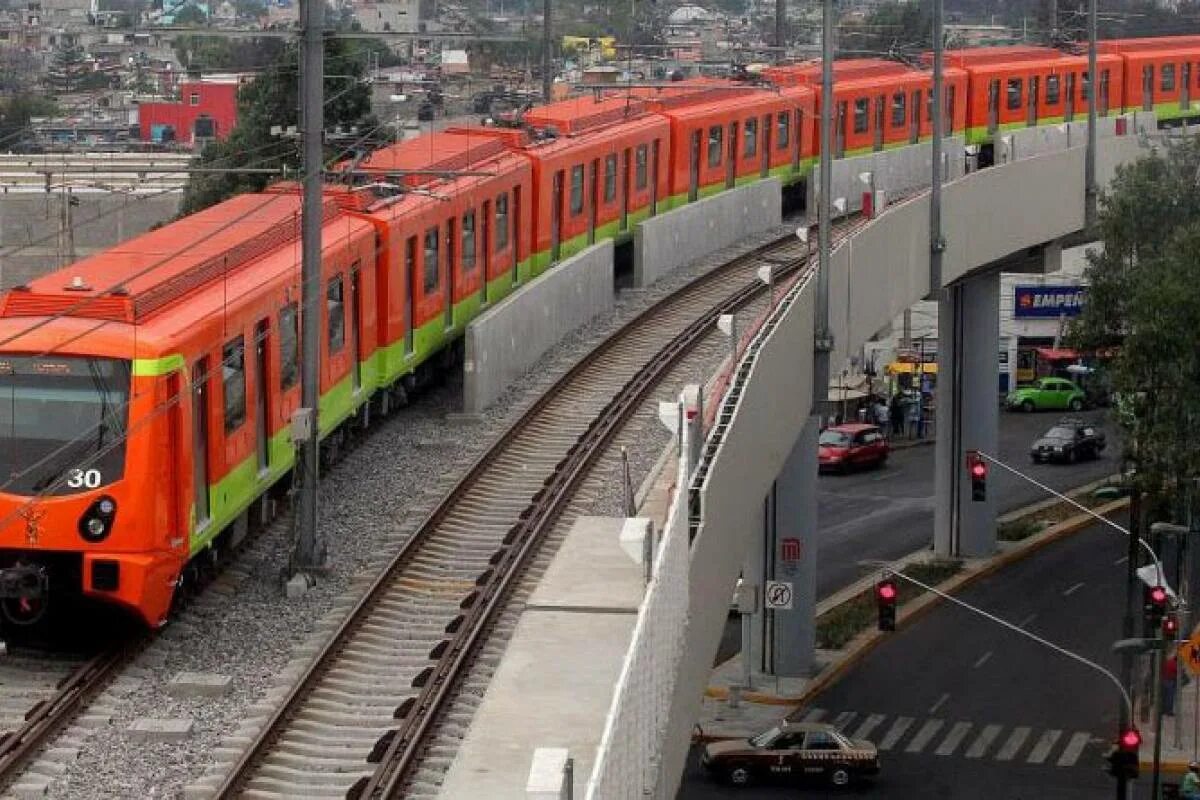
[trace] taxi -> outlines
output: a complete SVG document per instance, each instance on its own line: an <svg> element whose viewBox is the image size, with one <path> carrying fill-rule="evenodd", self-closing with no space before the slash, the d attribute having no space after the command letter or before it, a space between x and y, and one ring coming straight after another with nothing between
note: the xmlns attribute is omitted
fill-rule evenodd
<svg viewBox="0 0 1200 800"><path fill-rule="evenodd" d="M829 724L786 721L752 738L718 741L707 744L701 757L701 765L710 775L734 785L747 785L775 778L820 778L835 786L845 786L856 780L873 777L879 773L880 766L877 747L868 741L851 739Z"/></svg>

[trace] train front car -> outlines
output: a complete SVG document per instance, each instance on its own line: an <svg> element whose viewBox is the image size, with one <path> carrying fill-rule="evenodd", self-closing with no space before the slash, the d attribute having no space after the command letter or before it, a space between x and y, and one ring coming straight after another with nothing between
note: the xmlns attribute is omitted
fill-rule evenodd
<svg viewBox="0 0 1200 800"><path fill-rule="evenodd" d="M156 359L134 359L133 325L52 315L0 318L0 434L0 610L5 628L33 626L45 620L49 612L70 613L82 595L98 596L131 609L152 626L164 620L181 562L186 553L185 520L172 519L174 489L163 443L171 416L159 413L167 391ZM0 307L10 310L26 299L20 291L11 293Z"/></svg>

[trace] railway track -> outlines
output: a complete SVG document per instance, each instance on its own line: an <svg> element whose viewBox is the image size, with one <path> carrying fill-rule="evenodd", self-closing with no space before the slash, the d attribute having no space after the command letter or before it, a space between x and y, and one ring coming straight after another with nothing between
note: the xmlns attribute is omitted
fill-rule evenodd
<svg viewBox="0 0 1200 800"><path fill-rule="evenodd" d="M428 743L439 724L460 739L470 721L470 712L441 718L539 545L611 439L670 368L712 331L716 316L743 305L766 290L755 276L757 267L770 262L779 277L796 272L806 260L807 247L790 236L756 250L708 273L634 318L564 375L482 456L433 511L362 598L215 790L218 797L373 797L434 792L453 753L454 743Z"/></svg>

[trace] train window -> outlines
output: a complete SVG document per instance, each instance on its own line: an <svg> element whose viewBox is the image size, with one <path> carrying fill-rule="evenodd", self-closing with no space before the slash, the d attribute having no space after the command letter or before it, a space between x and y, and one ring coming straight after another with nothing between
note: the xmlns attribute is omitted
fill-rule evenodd
<svg viewBox="0 0 1200 800"><path fill-rule="evenodd" d="M758 128L758 118L748 118L744 124L744 142L743 157L747 158L755 156L757 152Z"/></svg>
<svg viewBox="0 0 1200 800"><path fill-rule="evenodd" d="M1090 77L1089 72L1085 71L1081 73L1081 99L1085 101L1089 100L1090 96Z"/></svg>
<svg viewBox="0 0 1200 800"><path fill-rule="evenodd" d="M906 109L906 94L903 92L898 92L893 95L892 102L892 116L891 123L893 128L903 127L906 123L907 118Z"/></svg>
<svg viewBox="0 0 1200 800"><path fill-rule="evenodd" d="M1175 64L1164 64L1161 69L1161 91L1173 91L1175 88Z"/></svg>
<svg viewBox="0 0 1200 800"><path fill-rule="evenodd" d="M439 232L436 226L426 230L424 242L424 271L423 290L426 295L438 288L440 274L439 255Z"/></svg>
<svg viewBox="0 0 1200 800"><path fill-rule="evenodd" d="M1009 78L1006 83L1007 101L1007 109L1012 110L1018 110L1022 108L1022 84L1023 82L1021 78Z"/></svg>
<svg viewBox="0 0 1200 800"><path fill-rule="evenodd" d="M708 153L707 160L709 167L717 167L722 163L723 143L723 130L722 126L713 126L709 128L708 141Z"/></svg>
<svg viewBox="0 0 1200 800"><path fill-rule="evenodd" d="M934 107L933 102L933 93L931 88L926 93L926 119L932 123L934 118L933 111Z"/></svg>
<svg viewBox="0 0 1200 800"><path fill-rule="evenodd" d="M246 416L245 337L239 336L224 345L222 357L222 374L224 405L224 428L227 435L235 431L244 423Z"/></svg>
<svg viewBox="0 0 1200 800"><path fill-rule="evenodd" d="M854 133L864 133L868 131L869 127L869 106L867 98L859 98L854 101L854 114L853 127Z"/></svg>
<svg viewBox="0 0 1200 800"><path fill-rule="evenodd" d="M637 190L643 190L647 188L648 184L648 149L646 145L641 145L637 148L635 157L636 165L636 186Z"/></svg>
<svg viewBox="0 0 1200 800"><path fill-rule="evenodd" d="M1055 75L1051 75L1046 77L1046 105L1057 105L1060 100L1060 77Z"/></svg>
<svg viewBox="0 0 1200 800"><path fill-rule="evenodd" d="M584 169L582 165L572 166L571 175L570 198L570 212L572 216L582 213L584 202Z"/></svg>
<svg viewBox="0 0 1200 800"><path fill-rule="evenodd" d="M280 373L280 381L281 389L285 390L295 385L299 377L299 347L298 308L296 303L291 303L279 311Z"/></svg>
<svg viewBox="0 0 1200 800"><path fill-rule="evenodd" d="M326 302L328 318L328 348L330 353L336 353L342 349L345 339L345 314L344 291L342 276L338 275L331 279L328 285Z"/></svg>
<svg viewBox="0 0 1200 800"><path fill-rule="evenodd" d="M604 187L604 203L610 203L616 199L617 176L617 156L613 154L607 156L605 160Z"/></svg>
<svg viewBox="0 0 1200 800"><path fill-rule="evenodd" d="M508 246L509 236L508 193L503 193L497 196L495 203L495 249L498 253Z"/></svg>
<svg viewBox="0 0 1200 800"><path fill-rule="evenodd" d="M477 250L476 245L476 216L473 210L465 213L462 218L461 233L461 260L464 273L471 271L475 268Z"/></svg>
<svg viewBox="0 0 1200 800"><path fill-rule="evenodd" d="M776 137L777 145L777 149L784 150L788 148L790 143L790 124L788 112L780 112L777 117L777 132Z"/></svg>

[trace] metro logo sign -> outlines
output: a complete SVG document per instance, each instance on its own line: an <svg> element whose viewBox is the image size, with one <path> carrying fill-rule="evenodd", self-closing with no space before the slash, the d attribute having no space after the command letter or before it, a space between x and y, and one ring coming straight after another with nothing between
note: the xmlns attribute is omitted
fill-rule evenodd
<svg viewBox="0 0 1200 800"><path fill-rule="evenodd" d="M1081 311L1085 303L1087 287L1070 285L1015 286L1013 317L1035 318L1040 317L1077 316Z"/></svg>

